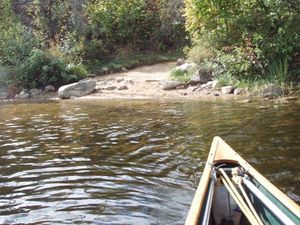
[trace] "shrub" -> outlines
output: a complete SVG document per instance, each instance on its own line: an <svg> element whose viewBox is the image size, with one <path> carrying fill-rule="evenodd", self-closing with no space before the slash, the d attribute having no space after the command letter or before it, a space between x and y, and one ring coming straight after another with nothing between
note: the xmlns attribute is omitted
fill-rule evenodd
<svg viewBox="0 0 300 225"><path fill-rule="evenodd" d="M214 50L207 41L203 41L197 40L191 48L186 48L185 51L189 60L194 62L198 64L202 64L205 61L211 59L215 56Z"/></svg>
<svg viewBox="0 0 300 225"><path fill-rule="evenodd" d="M39 50L33 50L30 56L26 62L20 67L18 71L17 78L19 85L25 88L41 88L47 85L52 85L57 88L62 85L68 83L77 81L82 78L87 74L86 70L80 65L73 65L67 66L62 59L53 56L46 52Z"/></svg>

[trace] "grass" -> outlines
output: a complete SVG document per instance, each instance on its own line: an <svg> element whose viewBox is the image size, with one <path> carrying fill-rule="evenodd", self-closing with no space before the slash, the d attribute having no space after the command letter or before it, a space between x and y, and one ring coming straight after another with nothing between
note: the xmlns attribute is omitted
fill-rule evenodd
<svg viewBox="0 0 300 225"><path fill-rule="evenodd" d="M145 52L142 52L138 53L125 56L121 56L105 61L98 61L91 63L86 64L87 67L90 72L99 75L107 73L118 72L122 70L123 68L130 69L136 68L136 67L144 65L151 65L157 63L163 62L174 61L181 56L183 56L179 53L163 53Z"/></svg>
<svg viewBox="0 0 300 225"><path fill-rule="evenodd" d="M180 70L177 70L176 68L171 71L171 75L170 76L172 80L175 80L181 82L185 82L189 81L195 71L192 71L184 72Z"/></svg>
<svg viewBox="0 0 300 225"><path fill-rule="evenodd" d="M273 84L277 86L280 86L283 90L288 91L292 89L293 85L289 81L288 61L286 57L281 57L278 59L273 61L269 66L267 71L264 76L257 76L253 75L253 77L244 78L242 77L238 78L226 73L218 76L219 81L221 86L225 86L229 85L237 87L246 89L248 93L255 94L259 94L264 87L269 84Z"/></svg>

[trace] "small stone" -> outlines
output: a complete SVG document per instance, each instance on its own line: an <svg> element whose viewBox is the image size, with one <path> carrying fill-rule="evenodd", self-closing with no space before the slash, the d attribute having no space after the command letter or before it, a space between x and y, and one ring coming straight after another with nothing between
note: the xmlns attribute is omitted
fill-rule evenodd
<svg viewBox="0 0 300 225"><path fill-rule="evenodd" d="M212 85L213 85L215 81L209 81L206 83L207 87L212 87Z"/></svg>
<svg viewBox="0 0 300 225"><path fill-rule="evenodd" d="M49 92L55 92L55 87L51 85L47 85L46 87L45 85L44 92L48 93Z"/></svg>
<svg viewBox="0 0 300 225"><path fill-rule="evenodd" d="M241 88L238 88L234 89L234 95L240 95L246 92L245 91L245 90Z"/></svg>
<svg viewBox="0 0 300 225"><path fill-rule="evenodd" d="M246 99L238 102L242 103L250 103L252 101L249 99Z"/></svg>
<svg viewBox="0 0 300 225"><path fill-rule="evenodd" d="M105 74L109 73L109 69L107 67L103 67L102 70L104 74Z"/></svg>
<svg viewBox="0 0 300 225"><path fill-rule="evenodd" d="M128 68L123 67L122 66L122 71L125 72L129 71L126 69Z"/></svg>
<svg viewBox="0 0 300 225"><path fill-rule="evenodd" d="M221 87L220 82L218 80L214 80L212 84L213 91L214 90L216 90Z"/></svg>
<svg viewBox="0 0 300 225"><path fill-rule="evenodd" d="M124 81L124 79L122 77L121 79L117 79L118 84L119 83Z"/></svg>
<svg viewBox="0 0 300 225"><path fill-rule="evenodd" d="M31 89L30 92L30 96L37 96L41 94L43 92L41 90L34 88L35 89Z"/></svg>
<svg viewBox="0 0 300 225"><path fill-rule="evenodd" d="M233 92L234 88L235 87L229 86L223 86L225 87L221 87L221 93L224 94L231 94Z"/></svg>
<svg viewBox="0 0 300 225"><path fill-rule="evenodd" d="M118 88L115 86L109 86L103 89L108 90L114 90Z"/></svg>
<svg viewBox="0 0 300 225"><path fill-rule="evenodd" d="M125 85L121 86L117 89L120 90L128 90L128 87Z"/></svg>
<svg viewBox="0 0 300 225"><path fill-rule="evenodd" d="M132 80L127 80L126 83L132 85L134 84L134 81Z"/></svg>
<svg viewBox="0 0 300 225"><path fill-rule="evenodd" d="M179 66L184 64L185 63L185 59L181 58L179 58L178 60L177 58L176 66Z"/></svg>
<svg viewBox="0 0 300 225"><path fill-rule="evenodd" d="M179 86L183 84L182 83L177 81L165 81L162 88L164 90L171 90L175 89Z"/></svg>

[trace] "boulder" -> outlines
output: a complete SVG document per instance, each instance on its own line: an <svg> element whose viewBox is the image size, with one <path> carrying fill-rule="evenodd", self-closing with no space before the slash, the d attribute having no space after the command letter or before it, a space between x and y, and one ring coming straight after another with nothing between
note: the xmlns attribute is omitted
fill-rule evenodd
<svg viewBox="0 0 300 225"><path fill-rule="evenodd" d="M55 92L55 87L51 85L47 85L46 87L45 85L44 92L48 93L49 92Z"/></svg>
<svg viewBox="0 0 300 225"><path fill-rule="evenodd" d="M245 89L241 88L238 88L234 89L234 95L240 95L245 93L246 92Z"/></svg>
<svg viewBox="0 0 300 225"><path fill-rule="evenodd" d="M186 72L190 71L194 69L196 69L197 65L193 63L185 63L179 66L176 66L175 69L180 71L182 72Z"/></svg>
<svg viewBox="0 0 300 225"><path fill-rule="evenodd" d="M172 90L177 88L178 87L183 85L184 83L176 81L168 81L164 82L162 89L165 90Z"/></svg>
<svg viewBox="0 0 300 225"><path fill-rule="evenodd" d="M280 87L273 84L268 84L270 85L266 85L262 90L262 96L266 98L276 98L282 96L284 93L283 89Z"/></svg>
<svg viewBox="0 0 300 225"><path fill-rule="evenodd" d="M96 81L91 79L85 79L87 80L82 80L76 83L68 84L70 85L65 85L59 88L58 93L59 97L63 99L66 99L72 97L79 97L92 93L95 89L96 85Z"/></svg>
<svg viewBox="0 0 300 225"><path fill-rule="evenodd" d="M192 77L189 81L189 84L193 85L202 84L209 82L212 78L212 74L211 73L208 69L204 68L200 68Z"/></svg>
<svg viewBox="0 0 300 225"><path fill-rule="evenodd" d="M224 94L230 94L234 91L234 87L232 86L223 86L225 87L221 87L221 93Z"/></svg>

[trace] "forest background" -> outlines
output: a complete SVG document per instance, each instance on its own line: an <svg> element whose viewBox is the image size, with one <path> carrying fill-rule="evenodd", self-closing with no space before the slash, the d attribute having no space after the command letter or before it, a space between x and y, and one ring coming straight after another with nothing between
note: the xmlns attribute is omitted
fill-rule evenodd
<svg viewBox="0 0 300 225"><path fill-rule="evenodd" d="M150 64L166 60L173 60L183 55L212 73L214 77L223 83L238 86L258 86L267 82L276 84L286 88L293 88L299 84L300 78L300 6L298 0L246 0L242 1L222 0L103 0L1 0L0 8L0 86L14 86L18 88L42 88L47 85L52 85L57 88L61 85L77 81L91 74L98 74L132 68L139 65Z"/></svg>

